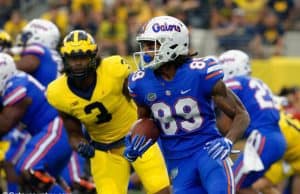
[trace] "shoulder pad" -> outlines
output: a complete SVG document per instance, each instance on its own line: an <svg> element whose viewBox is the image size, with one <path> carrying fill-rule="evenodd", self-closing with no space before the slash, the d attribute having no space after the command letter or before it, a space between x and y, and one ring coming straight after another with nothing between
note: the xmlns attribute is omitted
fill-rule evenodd
<svg viewBox="0 0 300 194"><path fill-rule="evenodd" d="M131 66L129 65L125 59L118 55L116 55L114 56L108 57L103 59L101 63L102 69L103 67L104 72L112 76L117 77L126 78L132 70Z"/></svg>

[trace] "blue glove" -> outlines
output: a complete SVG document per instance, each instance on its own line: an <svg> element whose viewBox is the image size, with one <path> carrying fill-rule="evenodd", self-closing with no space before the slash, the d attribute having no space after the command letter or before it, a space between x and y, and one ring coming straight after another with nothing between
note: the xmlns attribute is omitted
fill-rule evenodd
<svg viewBox="0 0 300 194"><path fill-rule="evenodd" d="M95 150L93 146L88 143L82 142L80 142L77 147L77 152L82 156L86 158L90 158L94 156L95 154Z"/></svg>
<svg viewBox="0 0 300 194"><path fill-rule="evenodd" d="M131 162L133 162L140 156L154 143L151 138L146 141L146 137L144 136L135 135L131 142L131 135L127 135L125 138L125 146L126 146L125 150L123 154L126 159Z"/></svg>
<svg viewBox="0 0 300 194"><path fill-rule="evenodd" d="M221 137L223 138L218 138L213 140L206 143L204 149L206 149L208 151L208 155L212 158L214 159L218 159L222 160L226 159L231 152L232 147L233 145L232 141L227 138Z"/></svg>

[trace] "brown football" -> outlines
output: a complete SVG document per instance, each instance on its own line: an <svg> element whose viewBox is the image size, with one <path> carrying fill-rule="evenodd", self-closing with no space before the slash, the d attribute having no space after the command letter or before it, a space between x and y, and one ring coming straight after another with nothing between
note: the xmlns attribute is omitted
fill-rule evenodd
<svg viewBox="0 0 300 194"><path fill-rule="evenodd" d="M131 138L132 138L136 135L145 135L146 139L150 139L150 138L155 141L158 139L160 132L159 128L158 128L153 120L148 118L143 118L138 120L132 125L131 132Z"/></svg>

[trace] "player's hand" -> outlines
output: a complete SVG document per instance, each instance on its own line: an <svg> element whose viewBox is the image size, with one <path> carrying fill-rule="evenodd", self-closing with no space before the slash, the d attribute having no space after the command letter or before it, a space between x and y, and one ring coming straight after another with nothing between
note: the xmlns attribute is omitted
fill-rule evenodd
<svg viewBox="0 0 300 194"><path fill-rule="evenodd" d="M208 151L208 155L212 158L214 159L218 159L222 160L226 159L231 152L233 144L231 140L227 138L221 137L223 138L218 138L214 140L210 141L206 143L204 149L206 149Z"/></svg>
<svg viewBox="0 0 300 194"><path fill-rule="evenodd" d="M85 142L80 142L77 147L77 152L82 156L86 158L90 158L94 156L95 155L95 151L94 147L90 144Z"/></svg>
<svg viewBox="0 0 300 194"><path fill-rule="evenodd" d="M125 150L123 154L126 159L131 162L133 162L147 150L153 143L152 139L148 139L147 141L145 136L135 135L133 139L131 141L131 135L127 135L125 138L125 146L126 146Z"/></svg>

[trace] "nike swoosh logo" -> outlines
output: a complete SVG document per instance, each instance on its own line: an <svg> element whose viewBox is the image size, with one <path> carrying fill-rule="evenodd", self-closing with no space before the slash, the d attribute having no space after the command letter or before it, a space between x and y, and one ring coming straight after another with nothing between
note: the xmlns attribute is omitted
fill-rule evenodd
<svg viewBox="0 0 300 194"><path fill-rule="evenodd" d="M191 89L186 89L188 90L182 90L181 89L180 94L185 94L191 91Z"/></svg>

